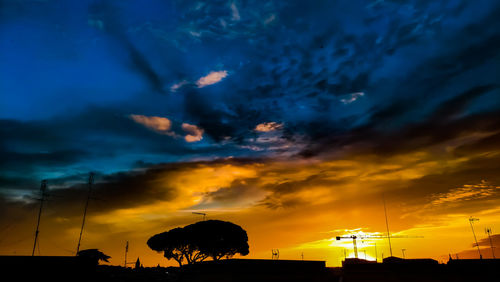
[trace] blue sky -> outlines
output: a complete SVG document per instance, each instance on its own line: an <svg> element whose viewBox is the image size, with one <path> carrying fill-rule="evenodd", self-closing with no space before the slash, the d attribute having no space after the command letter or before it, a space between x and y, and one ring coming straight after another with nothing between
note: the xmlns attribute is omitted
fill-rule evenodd
<svg viewBox="0 0 500 282"><path fill-rule="evenodd" d="M479 86L492 87L474 95L459 109L461 115L498 110L500 103L498 97L498 22L494 16L499 6L493 1L436 1L316 1L312 3L297 1L269 1L265 4L249 1L212 1L208 2L150 1L146 4L132 1L2 1L1 38L1 91L2 151L11 156L3 164L6 177L24 175L36 177L69 175L80 170L97 170L106 173L133 168L136 162L155 163L236 157L315 156L334 139L361 130L390 134L427 119L442 103ZM167 135L130 119L131 115L166 118L172 125ZM192 125L203 132L196 141L186 142L183 123ZM276 122L278 129L271 132L255 131L256 125ZM213 78L205 85L198 84L211 73ZM36 155L42 155L47 161L37 160Z"/></svg>

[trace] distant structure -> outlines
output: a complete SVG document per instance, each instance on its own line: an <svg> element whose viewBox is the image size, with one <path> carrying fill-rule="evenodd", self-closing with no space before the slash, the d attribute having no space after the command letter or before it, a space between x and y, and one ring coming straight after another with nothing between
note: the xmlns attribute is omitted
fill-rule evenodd
<svg viewBox="0 0 500 282"><path fill-rule="evenodd" d="M142 267L139 257L138 257L136 262L135 265L135 269L141 269Z"/></svg>
<svg viewBox="0 0 500 282"><path fill-rule="evenodd" d="M273 248L272 253L272 260L278 260L279 258L279 249L274 250Z"/></svg>
<svg viewBox="0 0 500 282"><path fill-rule="evenodd" d="M198 212L192 212L192 214L201 215L203 216L203 221L207 220L206 219L206 215L208 215L206 213Z"/></svg>
<svg viewBox="0 0 500 282"><path fill-rule="evenodd" d="M359 258L358 255L357 239L378 239L391 237L394 238L423 238L423 236L383 236L365 235L349 235L347 236L336 236L336 240L348 239L352 239L353 241L353 245L355 256L355 258ZM375 252L377 252L376 247L375 245ZM383 253L382 256L383 258Z"/></svg>
<svg viewBox="0 0 500 282"><path fill-rule="evenodd" d="M38 200L40 201L40 205L37 223L34 240L34 243L32 252L32 256L34 256L35 250L36 249L39 232L39 228L40 224L42 210L44 201L47 194L46 195L47 184L47 180L42 180L41 182L41 186L40 190L41 192L41 196Z"/></svg>

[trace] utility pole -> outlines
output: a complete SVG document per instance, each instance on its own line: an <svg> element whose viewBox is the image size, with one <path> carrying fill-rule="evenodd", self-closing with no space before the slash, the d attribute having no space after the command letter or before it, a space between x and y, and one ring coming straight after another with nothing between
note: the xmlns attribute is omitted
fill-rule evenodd
<svg viewBox="0 0 500 282"><path fill-rule="evenodd" d="M405 259L405 253L406 249L402 249L403 259Z"/></svg>
<svg viewBox="0 0 500 282"><path fill-rule="evenodd" d="M385 219L387 232L387 236L390 250L390 255L393 256L392 250L392 246L391 244L389 228L388 221L387 213L386 208L386 204L384 194L383 195L383 201L384 207Z"/></svg>
<svg viewBox="0 0 500 282"><path fill-rule="evenodd" d="M479 219L475 218L474 219L471 215L469 219L469 220L472 232L475 240L479 255L480 259L482 259L482 255L480 251L479 245L477 241L477 240L473 226L473 222L475 221L479 221Z"/></svg>
<svg viewBox="0 0 500 282"><path fill-rule="evenodd" d="M90 172L89 174L88 183L88 193L84 211L82 223L79 238L76 253L77 256L79 251L80 248L81 240L83 232L86 216L88 206L91 195L92 184L93 184L94 173Z"/></svg>
<svg viewBox="0 0 500 282"><path fill-rule="evenodd" d="M492 230L489 227L485 229L485 231L488 235L490 243L492 254L492 258L495 259L494 248L491 237Z"/></svg>
<svg viewBox="0 0 500 282"><path fill-rule="evenodd" d="M42 180L41 183L41 189L40 187L41 194L41 198L39 199L40 203L40 206L38 216L37 225L35 233L34 243L32 252L32 256L34 256L35 250L37 245L37 241L39 233L39 228L41 217L42 210L45 197L46 196L47 180Z"/></svg>
<svg viewBox="0 0 500 282"><path fill-rule="evenodd" d="M374 245L375 249L376 262L378 262L378 261L377 246L375 241Z"/></svg>

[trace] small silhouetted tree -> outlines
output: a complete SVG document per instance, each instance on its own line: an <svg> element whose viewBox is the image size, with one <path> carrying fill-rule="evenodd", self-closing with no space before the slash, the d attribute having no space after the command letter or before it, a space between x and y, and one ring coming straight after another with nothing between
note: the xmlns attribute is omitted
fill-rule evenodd
<svg viewBox="0 0 500 282"><path fill-rule="evenodd" d="M181 267L184 260L189 264L200 262L210 257L214 260L219 260L224 257L229 258L236 254L247 255L249 251L247 232L239 226L230 222L215 220L196 222L183 228L175 228L169 231L157 234L151 237L146 244L153 250L159 252L163 252L166 258L176 260Z"/></svg>
<svg viewBox="0 0 500 282"><path fill-rule="evenodd" d="M102 261L109 262L109 258L112 258L97 249L85 249L87 250L82 250L77 253L77 256L92 259L95 263L95 265L98 265L99 261Z"/></svg>

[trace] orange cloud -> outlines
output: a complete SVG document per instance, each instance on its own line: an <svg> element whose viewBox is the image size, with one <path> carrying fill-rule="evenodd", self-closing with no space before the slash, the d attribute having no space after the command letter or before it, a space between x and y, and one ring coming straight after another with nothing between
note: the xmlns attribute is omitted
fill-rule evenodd
<svg viewBox="0 0 500 282"><path fill-rule="evenodd" d="M168 118L155 116L148 116L132 114L129 117L137 123L141 124L150 129L160 132L166 132L170 130L172 124L170 120Z"/></svg>
<svg viewBox="0 0 500 282"><path fill-rule="evenodd" d="M183 123L182 125L182 129L187 132L189 133L189 134L185 136L185 141L188 142L195 142L199 141L203 139L203 136L204 130L195 125L192 125L187 123Z"/></svg>
<svg viewBox="0 0 500 282"><path fill-rule="evenodd" d="M283 123L271 122L266 122L257 125L254 130L260 132L268 132L278 130L283 128Z"/></svg>
<svg viewBox="0 0 500 282"><path fill-rule="evenodd" d="M200 78L196 83L196 85L199 87L197 88L202 88L206 86L214 84L219 82L226 77L227 77L228 73L225 69L224 71L213 71L209 73L209 74L205 76Z"/></svg>

